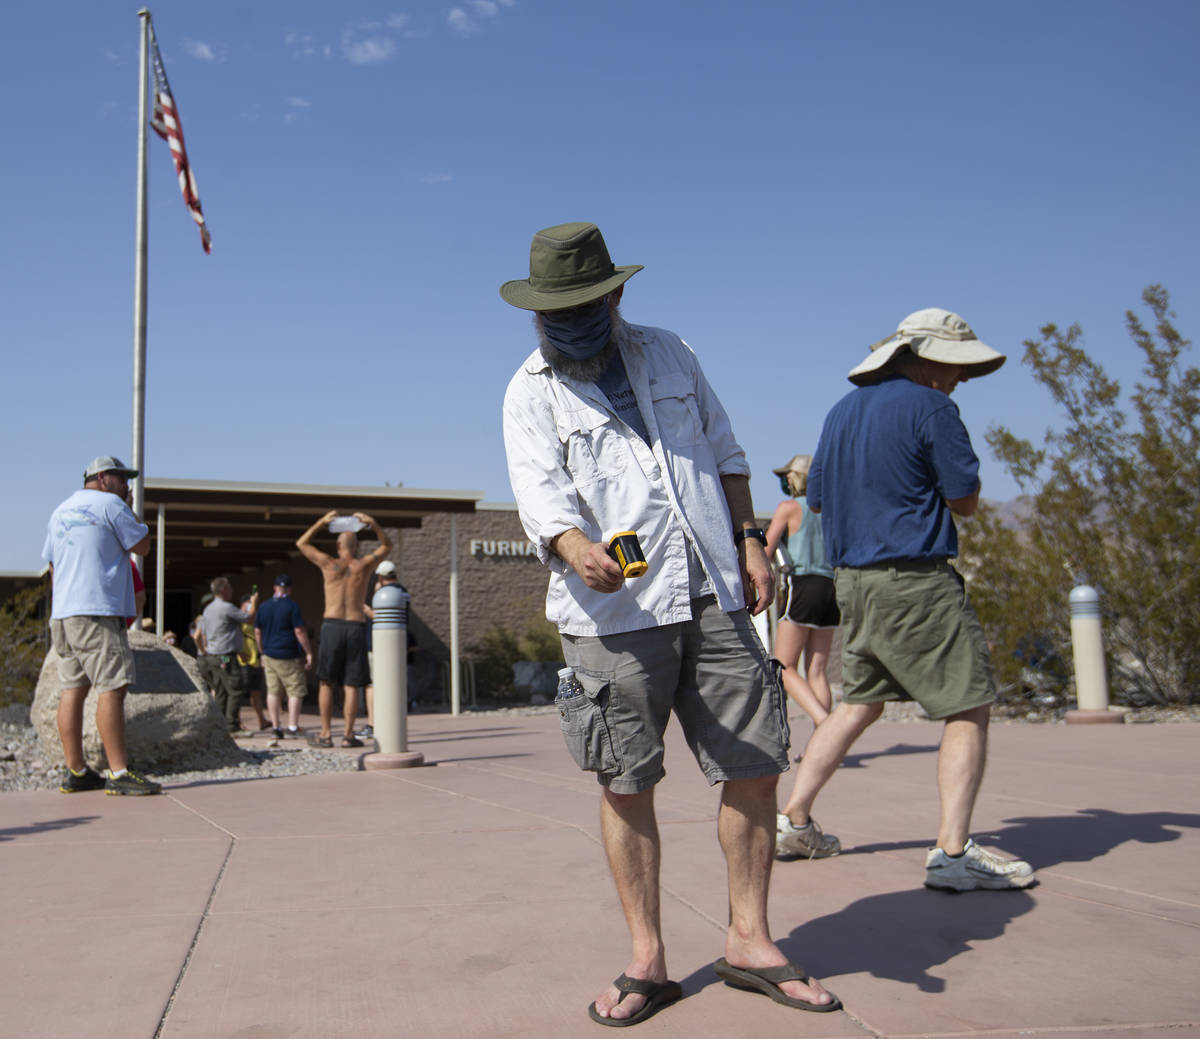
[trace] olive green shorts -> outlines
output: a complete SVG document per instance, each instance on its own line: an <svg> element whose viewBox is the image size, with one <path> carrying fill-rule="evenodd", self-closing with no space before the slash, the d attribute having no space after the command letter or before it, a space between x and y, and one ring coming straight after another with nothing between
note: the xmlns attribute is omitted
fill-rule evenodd
<svg viewBox="0 0 1200 1039"><path fill-rule="evenodd" d="M984 632L967 596L961 576L947 561L902 562L836 570L835 581L844 634L843 659L843 701L862 704L911 699L921 705L931 719L940 719L993 702L997 696Z"/></svg>

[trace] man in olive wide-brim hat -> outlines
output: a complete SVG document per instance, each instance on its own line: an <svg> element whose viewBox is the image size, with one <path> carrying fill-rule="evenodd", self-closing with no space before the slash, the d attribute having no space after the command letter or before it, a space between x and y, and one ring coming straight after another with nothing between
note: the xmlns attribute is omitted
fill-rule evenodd
<svg viewBox="0 0 1200 1039"><path fill-rule="evenodd" d="M508 385L502 410L510 478L524 527L550 574L546 616L559 628L568 672L562 676L557 701L568 746L579 768L598 774L604 844L632 938L632 957L622 973L588 1008L593 1021L618 1027L639 1022L682 997L679 983L668 980L659 916L659 842L652 798L663 775L663 732L673 711L709 784L722 783L719 834L728 864L731 922L716 972L726 981L804 1010L837 1010L841 1003L786 959L768 934L766 906L778 775L789 767L782 695L749 617L771 603L773 580L749 495L749 468L726 415L690 348L673 332L624 322L617 307L625 285L641 266L615 266L595 224L570 223L544 229L533 236L529 277L504 283L500 295L514 306L534 312L538 345ZM614 533L634 531L649 567L630 579L606 549Z"/></svg>
<svg viewBox="0 0 1200 1039"><path fill-rule="evenodd" d="M843 701L816 729L804 752L792 795L777 821L779 846L803 844L814 800L859 735L882 714L887 700L917 700L931 719L945 721L938 762L940 820L937 844L926 856L925 886L954 891L1025 888L1037 882L1028 863L1006 859L978 846L970 837L970 822L984 767L990 709L996 694L985 637L962 580L949 561L958 554L954 515L969 516L977 509L980 494L979 463L951 394L958 384L996 371L1006 358L981 342L959 314L931 307L906 316L894 334L872 346L870 355L848 374L857 387L829 411L808 475L807 503L821 517L825 544L833 568L843 627Z"/></svg>

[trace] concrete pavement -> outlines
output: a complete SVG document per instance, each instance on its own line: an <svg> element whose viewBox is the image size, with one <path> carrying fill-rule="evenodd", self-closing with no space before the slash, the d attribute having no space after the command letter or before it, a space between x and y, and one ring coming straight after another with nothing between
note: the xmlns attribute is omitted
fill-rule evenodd
<svg viewBox="0 0 1200 1039"><path fill-rule="evenodd" d="M143 799L41 792L0 794L0 1033L23 1038L137 1039L601 1036L585 1006L628 962L627 936L599 843L596 783L574 769L561 742L556 714L411 717L410 744L431 764L419 769L188 785ZM866 733L818 801L816 816L847 850L829 861L777 863L772 889L771 928L785 950L842 997L847 1012L816 1016L720 984L710 964L722 952L727 890L714 828L718 793L704 783L674 727L657 801L664 848L663 915L671 974L683 982L686 998L636 1029L639 1036L1053 1036L1200 1035L1200 776L1195 725L993 726L990 765L976 814L976 839L1033 863L1041 883L1030 891L947 894L923 889L923 855L936 830L935 759L939 725L880 722ZM796 717L793 736L802 744L810 726Z"/></svg>

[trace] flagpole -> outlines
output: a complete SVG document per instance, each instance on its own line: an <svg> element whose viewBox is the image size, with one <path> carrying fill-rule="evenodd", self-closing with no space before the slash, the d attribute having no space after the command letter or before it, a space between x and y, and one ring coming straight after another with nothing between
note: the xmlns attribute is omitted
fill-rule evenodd
<svg viewBox="0 0 1200 1039"><path fill-rule="evenodd" d="M150 12L144 8L137 13L141 21L141 38L139 72L138 161L137 189L134 309L132 467L140 472L133 485L133 510L140 521L143 517L145 472L144 452L145 373L146 361L148 223L147 174L148 84Z"/></svg>

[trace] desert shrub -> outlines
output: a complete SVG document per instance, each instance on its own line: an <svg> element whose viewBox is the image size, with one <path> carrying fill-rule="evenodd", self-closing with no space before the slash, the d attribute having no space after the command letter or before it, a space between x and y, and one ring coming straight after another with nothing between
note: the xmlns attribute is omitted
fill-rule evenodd
<svg viewBox="0 0 1200 1039"><path fill-rule="evenodd" d="M499 622L489 629L467 650L468 656L474 661L477 696L484 699L507 700L514 698L512 665L519 661L562 661L561 645L557 630L541 613L540 607L534 606L521 613L514 623Z"/></svg>
<svg viewBox="0 0 1200 1039"><path fill-rule="evenodd" d="M971 578L971 596L991 641L999 682L1019 691L1039 683L1066 693L1071 680L1068 596L1073 585L1090 584L1100 592L1110 686L1116 699L1136 704L1200 703L1200 420L1200 371L1183 363L1190 344L1174 327L1166 290L1150 285L1142 295L1154 321L1149 328L1131 311L1126 313L1126 331L1142 358L1142 377L1128 398L1083 345L1083 332L1076 324L1064 331L1051 323L1025 345L1024 361L1064 414L1065 424L1047 432L1040 448L999 426L988 431L987 443L1021 486L1023 511L1007 520L987 507L962 527L961 559Z"/></svg>
<svg viewBox="0 0 1200 1039"><path fill-rule="evenodd" d="M0 608L0 707L12 704L28 704L32 702L38 677L45 655L47 631L45 618L41 616L44 590L40 584L20 589Z"/></svg>

